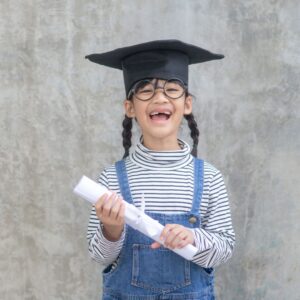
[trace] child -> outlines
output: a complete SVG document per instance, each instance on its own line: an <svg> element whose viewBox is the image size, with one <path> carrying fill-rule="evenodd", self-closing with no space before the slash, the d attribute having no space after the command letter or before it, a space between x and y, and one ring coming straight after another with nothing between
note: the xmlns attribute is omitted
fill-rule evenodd
<svg viewBox="0 0 300 300"><path fill-rule="evenodd" d="M125 149L124 159L107 168L101 173L98 182L114 192L109 198L106 194L99 199L91 213L88 231L89 250L92 258L106 266L103 272L103 299L148 299L214 299L214 267L228 260L231 256L235 241L226 189L221 173L212 165L197 158L197 148L199 132L192 113L192 98L188 91L188 65L223 58L223 56L177 40L159 40L114 50L106 53L88 55L88 59L96 63L123 70L126 94L124 105L126 115L123 124L123 145ZM142 196L146 202L145 212L165 226L161 236L163 246L124 224L124 199L140 208ZM183 116L187 120L193 140L192 152L187 143L178 138L178 132ZM198 251L191 262L172 252L173 248L181 248L190 243L197 247ZM139 142L130 155L132 122L134 118L141 129L142 135Z"/></svg>

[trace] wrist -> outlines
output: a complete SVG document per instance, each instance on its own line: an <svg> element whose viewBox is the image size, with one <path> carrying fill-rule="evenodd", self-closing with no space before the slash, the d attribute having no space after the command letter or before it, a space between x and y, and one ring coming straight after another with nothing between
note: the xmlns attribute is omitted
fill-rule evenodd
<svg viewBox="0 0 300 300"><path fill-rule="evenodd" d="M102 231L105 238L111 242L115 242L119 240L121 236L123 231L124 225L117 226L105 225L103 223Z"/></svg>

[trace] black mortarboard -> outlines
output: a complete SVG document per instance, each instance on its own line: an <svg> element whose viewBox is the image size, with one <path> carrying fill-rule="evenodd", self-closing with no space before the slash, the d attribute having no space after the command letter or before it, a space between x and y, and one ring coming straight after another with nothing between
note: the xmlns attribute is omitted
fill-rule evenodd
<svg viewBox="0 0 300 300"><path fill-rule="evenodd" d="M197 46L185 43L178 40L158 40L149 42L126 47L120 48L104 53L87 55L86 58L93 62L110 67L123 70L124 82L127 96L133 84L139 80L147 78L175 79L180 79L188 86L188 65L205 62L211 60L222 59L224 56L220 54L215 54L208 51Z"/></svg>

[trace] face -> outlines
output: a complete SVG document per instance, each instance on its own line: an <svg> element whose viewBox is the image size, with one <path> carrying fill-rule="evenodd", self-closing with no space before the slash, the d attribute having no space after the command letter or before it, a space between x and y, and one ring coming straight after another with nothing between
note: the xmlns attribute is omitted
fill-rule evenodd
<svg viewBox="0 0 300 300"><path fill-rule="evenodd" d="M144 143L145 145L149 145L157 143L170 145L178 145L177 141L179 128L184 115L192 113L192 101L191 96L186 96L185 93L180 97L176 99L172 99L166 96L163 92L164 80L157 80L155 93L152 98L146 101L140 101L137 97L133 96L132 100L125 100L124 105L126 114L128 117L136 119L142 131ZM153 82L156 82L155 78Z"/></svg>

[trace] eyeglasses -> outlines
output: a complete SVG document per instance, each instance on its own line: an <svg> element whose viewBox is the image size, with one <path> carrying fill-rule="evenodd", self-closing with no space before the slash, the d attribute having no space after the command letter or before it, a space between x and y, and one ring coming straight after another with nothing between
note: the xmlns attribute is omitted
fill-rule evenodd
<svg viewBox="0 0 300 300"><path fill-rule="evenodd" d="M158 86L158 79L155 80L151 79L143 79L145 80L138 81L133 87L130 91L128 95L128 99L130 99L132 95L133 96L142 101L146 101L151 99L154 95L156 90L158 88L162 89L165 96L171 99L177 99L183 96L187 89L187 88L181 80L177 79L172 79L165 81L162 87Z"/></svg>

